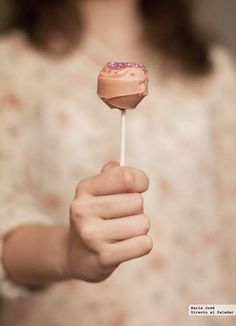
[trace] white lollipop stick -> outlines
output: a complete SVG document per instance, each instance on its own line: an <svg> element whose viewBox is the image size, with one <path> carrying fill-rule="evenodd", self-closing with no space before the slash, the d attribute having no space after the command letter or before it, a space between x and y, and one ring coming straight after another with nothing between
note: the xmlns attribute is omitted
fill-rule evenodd
<svg viewBox="0 0 236 326"><path fill-rule="evenodd" d="M121 109L121 116L120 133L120 166L124 166L125 164L125 157L126 133L126 111L125 109Z"/></svg>

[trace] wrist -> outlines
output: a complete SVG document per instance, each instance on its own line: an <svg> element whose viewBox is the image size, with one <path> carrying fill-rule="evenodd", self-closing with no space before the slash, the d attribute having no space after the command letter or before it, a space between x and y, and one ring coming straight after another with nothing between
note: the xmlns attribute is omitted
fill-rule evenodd
<svg viewBox="0 0 236 326"><path fill-rule="evenodd" d="M54 252L54 259L53 264L54 266L55 278L60 281L71 279L71 277L68 264L68 257L69 235L69 226L68 226L64 224L58 224L60 225L55 225L53 228L51 237L50 241L55 249L51 250Z"/></svg>

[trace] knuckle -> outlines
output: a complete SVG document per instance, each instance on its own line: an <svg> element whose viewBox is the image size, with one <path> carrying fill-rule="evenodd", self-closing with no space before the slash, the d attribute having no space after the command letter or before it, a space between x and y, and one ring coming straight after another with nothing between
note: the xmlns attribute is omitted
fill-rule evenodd
<svg viewBox="0 0 236 326"><path fill-rule="evenodd" d="M79 217L79 213L78 204L77 200L74 200L70 205L70 216L75 217Z"/></svg>
<svg viewBox="0 0 236 326"><path fill-rule="evenodd" d="M151 251L153 247L153 243L152 238L148 235L146 235L143 239L143 251L145 255L147 254Z"/></svg>
<svg viewBox="0 0 236 326"><path fill-rule="evenodd" d="M130 170L132 169L127 168L124 168L120 169L120 181L122 188L126 191L130 191L134 188L135 182L134 173Z"/></svg>
<svg viewBox="0 0 236 326"><path fill-rule="evenodd" d="M96 231L92 224L87 222L84 222L80 224L79 231L81 238L86 242L91 242L95 237Z"/></svg>
<svg viewBox="0 0 236 326"><path fill-rule="evenodd" d="M137 212L142 212L143 210L144 201L142 195L140 193L136 193L135 195L134 193L135 200L134 198L135 202L135 206L137 210Z"/></svg>
<svg viewBox="0 0 236 326"><path fill-rule="evenodd" d="M143 234L147 234L150 228L150 220L146 215L142 215L142 230Z"/></svg>
<svg viewBox="0 0 236 326"><path fill-rule="evenodd" d="M87 200L83 199L79 199L75 201L74 207L75 211L75 215L80 217L83 216L88 216L90 213L90 205Z"/></svg>

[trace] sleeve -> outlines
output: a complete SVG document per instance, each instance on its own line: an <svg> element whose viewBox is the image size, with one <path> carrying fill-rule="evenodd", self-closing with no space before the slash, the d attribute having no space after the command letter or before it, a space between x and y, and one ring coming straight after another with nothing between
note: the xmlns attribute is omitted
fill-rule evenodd
<svg viewBox="0 0 236 326"><path fill-rule="evenodd" d="M13 70L9 69L1 61L0 70L0 295L9 298L14 298L31 293L28 289L15 284L8 279L1 260L3 243L5 235L15 228L25 224L39 223L48 224L53 224L52 219L44 214L40 208L39 201L40 191L39 187L40 171L40 167L39 160L40 154L38 123L37 117L33 108L33 100L32 93L29 88L25 98L22 94L22 89L26 87L19 81ZM10 62L7 66L9 68Z"/></svg>
<svg viewBox="0 0 236 326"><path fill-rule="evenodd" d="M217 194L218 192L217 200L220 217L220 233L219 246L220 250L219 255L223 273L222 277L225 279L225 289L227 289L229 303L234 303L236 299L236 209L236 72L234 64L228 55L222 49L217 51L215 60L216 66L216 82L213 93L214 97L213 124L213 135L215 154L216 180Z"/></svg>

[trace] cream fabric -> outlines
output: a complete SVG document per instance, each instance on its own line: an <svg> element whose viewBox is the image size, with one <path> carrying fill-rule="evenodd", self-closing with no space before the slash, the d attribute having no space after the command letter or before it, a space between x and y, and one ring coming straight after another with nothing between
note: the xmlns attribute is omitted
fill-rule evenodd
<svg viewBox="0 0 236 326"><path fill-rule="evenodd" d="M213 325L208 318L195 318L186 316L188 303L235 303L236 245L235 241L236 193L236 90L235 68L227 52L220 48L213 48L211 53L215 68L213 74L207 78L186 79L179 75L165 80L159 74L158 60L152 56L142 62L148 65L150 73L150 94L135 111L127 113L127 164L143 169L149 175L151 182L150 190L144 195L146 212L152 219L151 234L154 240L154 248L149 256L123 264L107 281L97 284L88 284L77 280L55 284L45 290L32 293L26 297L3 301L2 318L5 326L79 326L106 326ZM68 222L68 207L74 195L76 185L81 179L99 172L102 165L109 160L119 160L119 111L109 110L96 96L96 78L101 67L109 58L101 55L101 48L92 41L87 43L87 52L82 50L62 61L56 61L33 50L21 34L6 36L0 43L0 162L1 236L22 223L38 221ZM233 325L235 321L229 317L210 319L217 325Z"/></svg>

